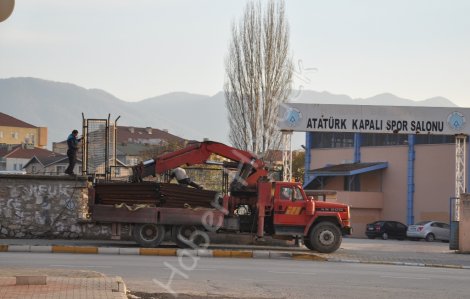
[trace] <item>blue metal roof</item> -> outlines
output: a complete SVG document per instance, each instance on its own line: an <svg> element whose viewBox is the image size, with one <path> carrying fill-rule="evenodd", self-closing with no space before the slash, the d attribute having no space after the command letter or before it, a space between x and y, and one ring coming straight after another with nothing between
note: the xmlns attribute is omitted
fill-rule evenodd
<svg viewBox="0 0 470 299"><path fill-rule="evenodd" d="M328 166L310 171L309 170L310 177L309 181L304 183L304 187L306 187L312 183L316 178L321 177L351 176L378 170L384 169L388 167L388 162L374 162L372 163L354 163L340 164Z"/></svg>

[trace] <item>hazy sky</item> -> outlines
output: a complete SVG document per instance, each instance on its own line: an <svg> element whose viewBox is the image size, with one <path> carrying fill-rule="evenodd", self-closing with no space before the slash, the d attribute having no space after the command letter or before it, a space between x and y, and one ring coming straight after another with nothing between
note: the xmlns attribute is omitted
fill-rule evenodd
<svg viewBox="0 0 470 299"><path fill-rule="evenodd" d="M229 42L231 23L240 17L246 2L238 0L228 1L214 0L194 1L118 0L99 1L93 0L17 0L15 10L9 19L0 24L0 78L28 76L73 83L88 88L101 88L124 100L135 101L174 91L183 91L211 95L222 90L224 79L224 60ZM296 80L295 86L302 84L308 89L360 97L369 97L387 91L402 97L419 100L435 96L445 96L460 106L470 107L470 1L395 0L391 1L369 0L287 1L287 13L290 24L292 54L295 61L302 60L304 68L318 68L317 72L309 72Z"/></svg>

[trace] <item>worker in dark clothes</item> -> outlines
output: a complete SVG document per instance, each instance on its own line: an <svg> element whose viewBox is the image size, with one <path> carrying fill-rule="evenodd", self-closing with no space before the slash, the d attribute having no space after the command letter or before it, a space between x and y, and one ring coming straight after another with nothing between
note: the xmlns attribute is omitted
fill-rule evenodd
<svg viewBox="0 0 470 299"><path fill-rule="evenodd" d="M179 167L174 169L173 169L170 174L170 179L176 178L179 184L188 186L188 185L198 189L203 189L203 186L200 185L191 180L186 173L186 172L183 168Z"/></svg>
<svg viewBox="0 0 470 299"><path fill-rule="evenodd" d="M67 141L68 148L67 153L69 164L66 170L65 169L65 173L71 175L75 175L74 173L74 169L76 162L77 158L78 146L79 141L80 142L81 138L77 138L78 134L78 130L73 130L71 134L68 136Z"/></svg>

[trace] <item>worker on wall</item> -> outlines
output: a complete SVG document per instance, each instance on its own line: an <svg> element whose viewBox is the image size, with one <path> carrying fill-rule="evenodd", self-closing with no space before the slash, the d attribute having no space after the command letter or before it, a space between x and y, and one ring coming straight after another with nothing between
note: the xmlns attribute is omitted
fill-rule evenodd
<svg viewBox="0 0 470 299"><path fill-rule="evenodd" d="M68 136L67 141L68 148L67 153L69 164L67 168L64 172L69 175L75 175L74 172L74 168L76 163L77 157L78 148L78 144L81 140L81 138L77 138L78 134L78 130L73 130L71 134Z"/></svg>
<svg viewBox="0 0 470 299"><path fill-rule="evenodd" d="M178 181L179 184L188 186L188 185L198 189L202 189L204 188L200 185L191 180L188 176L186 172L183 168L179 167L178 167L170 171L170 180L174 178Z"/></svg>

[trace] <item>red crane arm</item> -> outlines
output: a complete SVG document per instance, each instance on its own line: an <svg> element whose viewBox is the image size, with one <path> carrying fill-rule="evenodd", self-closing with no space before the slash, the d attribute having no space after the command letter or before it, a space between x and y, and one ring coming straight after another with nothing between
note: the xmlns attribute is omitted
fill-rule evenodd
<svg viewBox="0 0 470 299"><path fill-rule="evenodd" d="M133 176L132 181L141 181L143 177L163 173L171 169L184 165L204 164L209 158L212 153L235 162L239 163L237 176L234 178L239 180L244 186L255 186L259 178L267 176L267 170L265 170L265 165L263 161L259 159L254 155L247 151L237 149L218 142L206 141L192 144L183 149L161 155L153 159L153 161L148 161L133 168Z"/></svg>
<svg viewBox="0 0 470 299"><path fill-rule="evenodd" d="M264 166L264 162L249 152L237 149L218 142L207 141L193 144L183 149L173 152L164 154L154 159L156 173L162 173L168 170L184 165L204 164L209 158L211 154L215 154L233 161L245 164L252 164L254 169L262 169Z"/></svg>

